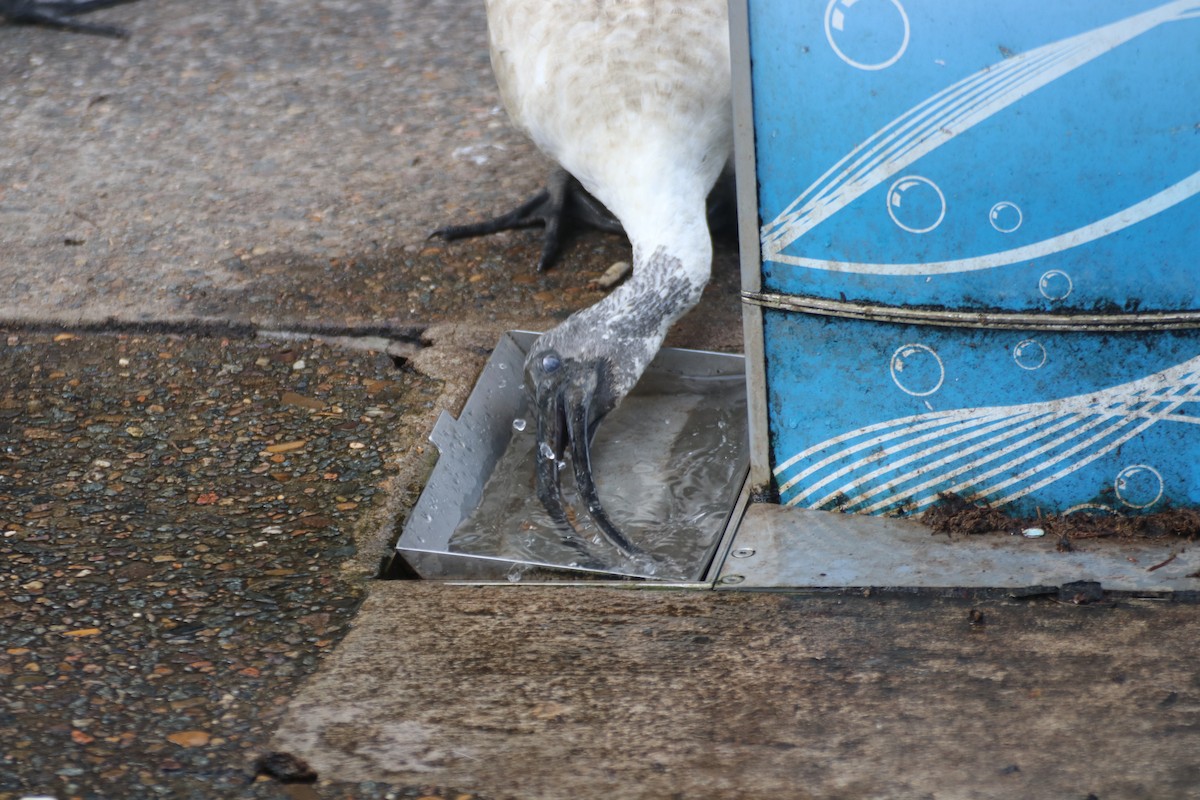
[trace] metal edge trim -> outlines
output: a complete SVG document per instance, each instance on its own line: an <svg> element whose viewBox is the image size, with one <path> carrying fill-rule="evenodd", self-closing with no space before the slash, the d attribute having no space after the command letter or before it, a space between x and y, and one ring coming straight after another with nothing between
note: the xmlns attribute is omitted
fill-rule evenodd
<svg viewBox="0 0 1200 800"><path fill-rule="evenodd" d="M748 308L763 308L869 321L954 327L1075 332L1161 331L1200 328L1200 311L1169 311L1120 314L1070 314L952 310L913 308L857 303L783 294L743 291L742 298Z"/></svg>
<svg viewBox="0 0 1200 800"><path fill-rule="evenodd" d="M725 528L715 548L708 569L704 572L703 585L709 588L715 588L717 580L723 568L733 543L736 539L742 525L749 502L752 489L752 482L749 475L743 483L742 490L734 504Z"/></svg>
<svg viewBox="0 0 1200 800"><path fill-rule="evenodd" d="M753 113L748 0L729 0L730 39L734 130L734 155L742 286L743 292L759 292L762 286L755 131ZM762 310L746 305L743 309L743 346L746 357L747 408L750 464L749 485L765 489L771 485L766 368Z"/></svg>

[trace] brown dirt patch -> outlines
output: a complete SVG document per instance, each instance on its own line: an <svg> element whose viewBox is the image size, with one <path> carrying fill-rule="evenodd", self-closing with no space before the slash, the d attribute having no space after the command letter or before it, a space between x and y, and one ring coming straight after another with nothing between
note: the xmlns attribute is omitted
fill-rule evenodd
<svg viewBox="0 0 1200 800"><path fill-rule="evenodd" d="M1041 527L1048 536L1071 539L1086 539L1110 537L1125 539L1153 539L1168 537L1196 538L1200 533L1200 509L1174 508L1148 514L1132 515L1106 515L1079 513L1068 515L1048 515L1034 518L1013 516L984 504L977 504L958 495L946 493L941 495L941 499L923 515L922 521L936 533L973 535L993 533L1013 534L1030 527Z"/></svg>

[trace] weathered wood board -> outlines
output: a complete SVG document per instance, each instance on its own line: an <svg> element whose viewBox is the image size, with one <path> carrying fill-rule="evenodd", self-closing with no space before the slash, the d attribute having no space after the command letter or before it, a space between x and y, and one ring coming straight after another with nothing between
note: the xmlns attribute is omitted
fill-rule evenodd
<svg viewBox="0 0 1200 800"><path fill-rule="evenodd" d="M418 582L392 582L374 586L358 626L293 702L274 744L309 760L325 779L453 786L498 798L740 797L833 798L1194 798L1200 786L1200 616L1195 605L1129 597L1083 606L1052 598L982 600L554 587L460 587Z"/></svg>

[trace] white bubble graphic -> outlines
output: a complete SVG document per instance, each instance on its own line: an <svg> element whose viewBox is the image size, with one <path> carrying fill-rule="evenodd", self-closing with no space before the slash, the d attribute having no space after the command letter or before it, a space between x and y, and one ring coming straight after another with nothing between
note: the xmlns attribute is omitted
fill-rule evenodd
<svg viewBox="0 0 1200 800"><path fill-rule="evenodd" d="M909 18L899 0L831 0L826 8L824 21L827 40L835 53L842 61L858 69L871 71L884 69L896 63L903 55L909 43L910 33Z"/></svg>
<svg viewBox="0 0 1200 800"><path fill-rule="evenodd" d="M893 354L890 361L890 371L892 379L900 389L910 395L921 397L931 395L939 390L945 378L945 371L941 359L933 349L923 344L911 343L899 347Z"/></svg>
<svg viewBox="0 0 1200 800"><path fill-rule="evenodd" d="M1044 346L1035 340L1028 339L1020 342L1013 348L1013 357L1018 366L1026 370L1037 370L1047 362L1047 352Z"/></svg>
<svg viewBox="0 0 1200 800"><path fill-rule="evenodd" d="M1153 468L1144 464L1136 464L1124 468L1116 477L1114 485L1117 496L1125 506L1136 509L1143 509L1154 505L1162 496L1164 487L1161 475Z"/></svg>
<svg viewBox="0 0 1200 800"><path fill-rule="evenodd" d="M1066 273L1059 270L1050 270L1043 274L1039 280L1039 291L1046 298L1053 301L1063 300L1070 294L1073 288L1072 280Z"/></svg>
<svg viewBox="0 0 1200 800"><path fill-rule="evenodd" d="M913 233L926 233L935 229L943 220L946 210L945 197L941 190L933 181L921 176L910 175L897 179L889 189L887 195L887 207L890 217L900 228Z"/></svg>
<svg viewBox="0 0 1200 800"><path fill-rule="evenodd" d="M994 229L1002 233L1010 233L1016 231L1020 226L1023 220L1021 209L1014 203L1007 201L1002 201L994 205L989 212L989 220Z"/></svg>

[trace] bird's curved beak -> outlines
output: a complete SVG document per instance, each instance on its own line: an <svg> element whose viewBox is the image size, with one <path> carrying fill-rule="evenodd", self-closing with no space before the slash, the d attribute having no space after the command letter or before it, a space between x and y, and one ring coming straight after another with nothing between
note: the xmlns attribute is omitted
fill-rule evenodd
<svg viewBox="0 0 1200 800"><path fill-rule="evenodd" d="M527 388L536 418L537 449L536 454L536 481L538 498L557 525L563 530L565 539L575 550L584 547L578 530L568 517L560 485L560 466L569 448L577 488L591 518L609 542L628 558L643 553L612 522L602 505L593 479L590 454L591 438L603 413L596 410L596 397L600 379L600 366L593 362L561 358L551 352L527 370Z"/></svg>

